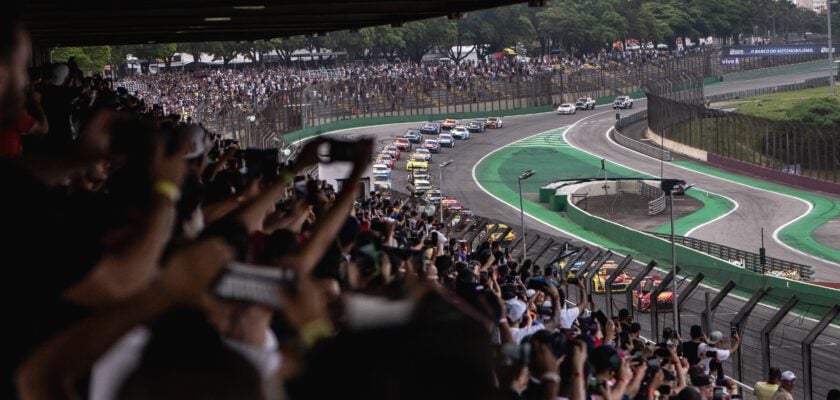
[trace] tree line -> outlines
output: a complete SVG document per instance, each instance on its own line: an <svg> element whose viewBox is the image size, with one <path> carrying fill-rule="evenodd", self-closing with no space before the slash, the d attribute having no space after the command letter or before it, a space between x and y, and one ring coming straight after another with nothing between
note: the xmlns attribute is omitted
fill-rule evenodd
<svg viewBox="0 0 840 400"><path fill-rule="evenodd" d="M396 25L371 27L358 30L331 32L325 35L300 36L241 42L180 43L64 48L53 50L53 61L63 61L73 56L83 70L100 70L105 64L118 65L129 53L143 62L160 60L168 66L177 52L210 55L226 64L240 55L261 64L267 56L275 56L282 64L293 65L293 51L303 49L318 53L326 49L345 52L347 61L384 59L419 61L429 51L437 48L457 63L474 53L480 59L509 47L517 46L533 57L561 53L576 56L609 47L612 43L632 38L645 42L664 43L673 48L677 37L696 39L711 36L728 43L738 43L742 36L756 36L783 40L791 34L825 33L825 17L782 0L552 0L546 7L532 7L522 4L468 13L457 19L437 18ZM837 10L833 14L836 26L840 27Z"/></svg>

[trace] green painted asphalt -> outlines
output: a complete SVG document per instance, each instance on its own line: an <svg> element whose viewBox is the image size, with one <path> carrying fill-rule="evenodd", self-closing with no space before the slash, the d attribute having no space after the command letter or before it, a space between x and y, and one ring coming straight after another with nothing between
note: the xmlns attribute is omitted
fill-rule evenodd
<svg viewBox="0 0 840 400"><path fill-rule="evenodd" d="M675 221L675 234L683 236L688 232L698 226L727 213L734 208L734 204L729 200L721 196L700 190L687 191L686 195L693 197L704 203L702 208ZM654 229L653 232L660 233L670 233L670 223L666 223Z"/></svg>
<svg viewBox="0 0 840 400"><path fill-rule="evenodd" d="M497 151L480 162L476 167L476 178L483 187L507 203L518 206L518 176L524 170L533 169L537 172L532 178L523 182L523 193L536 194L545 184L558 180L586 178L603 178L600 159L571 147L563 138L564 128L550 131L515 142ZM731 202L719 196L700 191L688 193L705 204L702 208L675 221L675 232L680 235L731 210L735 206ZM631 251L622 244L616 243L585 230L566 218L563 214L546 209L545 206L535 201L525 200L525 209L534 216L554 226L617 251L624 252ZM645 179L653 177L607 162L607 178L632 178ZM665 224L654 230L658 232L670 232L670 224Z"/></svg>
<svg viewBox="0 0 840 400"><path fill-rule="evenodd" d="M794 248L809 254L834 262L840 262L840 250L826 246L816 241L813 237L814 231L840 215L840 202L831 198L748 177L738 175L702 165L697 163L686 161L678 161L673 163L698 172L699 172L736 182L752 187L784 194L801 199L811 204L813 208L806 216L787 226L779 232L778 237L784 243Z"/></svg>

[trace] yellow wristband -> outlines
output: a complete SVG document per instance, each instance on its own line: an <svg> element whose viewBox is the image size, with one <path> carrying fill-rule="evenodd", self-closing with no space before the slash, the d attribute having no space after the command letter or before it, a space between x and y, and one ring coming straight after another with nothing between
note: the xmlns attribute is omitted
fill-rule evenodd
<svg viewBox="0 0 840 400"><path fill-rule="evenodd" d="M174 203L178 201L181 196L181 192L178 186L174 183L170 181L166 180L159 180L154 183L153 189L156 193L168 199Z"/></svg>
<svg viewBox="0 0 840 400"><path fill-rule="evenodd" d="M320 340L332 336L334 331L332 323L328 319L322 318L305 324L299 331L300 337L304 344L307 348L311 347Z"/></svg>

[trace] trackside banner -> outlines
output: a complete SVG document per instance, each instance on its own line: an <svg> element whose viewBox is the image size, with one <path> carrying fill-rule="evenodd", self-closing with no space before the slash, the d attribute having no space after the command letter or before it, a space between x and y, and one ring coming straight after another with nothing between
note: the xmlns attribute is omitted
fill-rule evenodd
<svg viewBox="0 0 840 400"><path fill-rule="evenodd" d="M771 45L767 46L735 46L722 48L721 53L721 57L753 57L776 56L807 55L815 55L828 54L828 46L824 45ZM837 46L833 46L833 53L837 54Z"/></svg>

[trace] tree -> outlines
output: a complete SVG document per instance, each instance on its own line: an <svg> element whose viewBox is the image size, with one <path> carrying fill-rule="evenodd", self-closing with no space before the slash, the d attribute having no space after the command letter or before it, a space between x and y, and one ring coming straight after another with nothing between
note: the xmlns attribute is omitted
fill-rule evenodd
<svg viewBox="0 0 840 400"><path fill-rule="evenodd" d="M222 60L225 67L228 67L229 62L236 58L240 54L247 52L247 46L235 41L225 41L221 42L214 42L208 43L208 47L209 53L213 55L215 60Z"/></svg>
<svg viewBox="0 0 840 400"><path fill-rule="evenodd" d="M52 50L51 55L53 62L67 62L71 57L74 58L80 69L87 74L101 73L105 65L109 64L111 59L111 48L108 46L95 46L91 47L65 47Z"/></svg>
<svg viewBox="0 0 840 400"><path fill-rule="evenodd" d="M355 32L346 30L335 32L331 32L325 39L325 45L334 50L342 50L347 52L348 59L353 60L367 58L367 51L372 47L373 41L372 42L373 29L369 28L365 28Z"/></svg>
<svg viewBox="0 0 840 400"><path fill-rule="evenodd" d="M283 64L288 67L292 65L292 56L294 51L305 48L306 40L303 36L294 36L289 38L280 38L270 39L268 42Z"/></svg>
<svg viewBox="0 0 840 400"><path fill-rule="evenodd" d="M415 21L407 23L401 28L404 46L403 53L406 58L414 62L418 63L422 61L422 57L438 45L446 46L451 43L454 33L454 26L452 22L442 18L436 18L419 21Z"/></svg>
<svg viewBox="0 0 840 400"><path fill-rule="evenodd" d="M267 53L273 50L273 46L268 41L264 40L257 40L250 42L242 42L240 48L240 49L252 62L261 66L263 63L263 56Z"/></svg>
<svg viewBox="0 0 840 400"><path fill-rule="evenodd" d="M141 61L141 66L146 72L148 69L148 65L154 61L161 60L163 61L167 69L170 67L174 54L177 50L177 45L174 43L167 43L165 44L149 44L133 46L131 54L144 62Z"/></svg>
<svg viewBox="0 0 840 400"><path fill-rule="evenodd" d="M405 48L405 42L403 37L404 30L397 28L393 28L389 26L376 26L371 32L371 51L373 54L380 55L389 61L393 61L402 53Z"/></svg>
<svg viewBox="0 0 840 400"><path fill-rule="evenodd" d="M468 14L463 21L467 36L476 47L477 54L480 59L484 59L489 55L500 51L509 46L514 46L520 42L528 42L534 39L533 35L534 29L530 25L530 21L523 13L524 5L514 5L509 7L489 9Z"/></svg>

